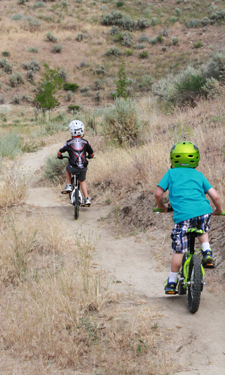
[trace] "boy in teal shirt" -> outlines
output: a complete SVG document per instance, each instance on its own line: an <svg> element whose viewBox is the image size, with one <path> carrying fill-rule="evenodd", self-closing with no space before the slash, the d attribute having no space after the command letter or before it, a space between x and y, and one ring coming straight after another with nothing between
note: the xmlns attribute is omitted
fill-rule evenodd
<svg viewBox="0 0 225 375"><path fill-rule="evenodd" d="M222 212L221 200L218 194L208 181L203 174L195 169L198 165L200 158L199 151L196 145L190 142L183 141L174 145L170 153L170 159L172 168L166 173L157 186L155 197L158 208L167 211L167 207L163 203L163 195L166 190L169 190L169 200L174 212L173 218L175 225L171 235L172 241L173 254L171 264L171 270L170 275L165 286L165 290L166 294L170 292L175 292L177 281L178 272L182 262L183 254L189 250L189 240L186 232L189 227L196 227L203 230L204 234L198 237L201 244L201 250L203 257L203 265L207 263L213 262L212 253L209 242L208 233L211 215L216 215ZM207 193L216 207L213 211L208 200L205 195Z"/></svg>

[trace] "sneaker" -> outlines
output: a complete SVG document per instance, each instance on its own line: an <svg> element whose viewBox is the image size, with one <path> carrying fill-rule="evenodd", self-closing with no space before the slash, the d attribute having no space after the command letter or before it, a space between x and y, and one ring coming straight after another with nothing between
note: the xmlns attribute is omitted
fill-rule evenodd
<svg viewBox="0 0 225 375"><path fill-rule="evenodd" d="M90 198L88 197L86 198L84 198L84 205L86 206L90 206L91 204Z"/></svg>
<svg viewBox="0 0 225 375"><path fill-rule="evenodd" d="M177 281L175 282L171 282L170 283L169 278L165 281L164 286L165 294L176 294L176 291Z"/></svg>
<svg viewBox="0 0 225 375"><path fill-rule="evenodd" d="M66 184L66 185L62 192L60 193L65 194L72 192L72 188L71 184Z"/></svg>
<svg viewBox="0 0 225 375"><path fill-rule="evenodd" d="M205 251L204 252L201 248L202 257L203 255L202 264L204 266L209 266L213 265L213 262L212 251L209 249Z"/></svg>

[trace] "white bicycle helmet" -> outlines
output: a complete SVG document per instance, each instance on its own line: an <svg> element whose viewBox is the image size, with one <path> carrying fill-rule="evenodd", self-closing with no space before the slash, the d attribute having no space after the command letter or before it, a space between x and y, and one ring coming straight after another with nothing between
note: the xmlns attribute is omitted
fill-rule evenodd
<svg viewBox="0 0 225 375"><path fill-rule="evenodd" d="M84 133L84 125L81 121L77 120L72 120L74 121L70 122L69 126L69 130L72 136L77 136L81 135L81 137Z"/></svg>

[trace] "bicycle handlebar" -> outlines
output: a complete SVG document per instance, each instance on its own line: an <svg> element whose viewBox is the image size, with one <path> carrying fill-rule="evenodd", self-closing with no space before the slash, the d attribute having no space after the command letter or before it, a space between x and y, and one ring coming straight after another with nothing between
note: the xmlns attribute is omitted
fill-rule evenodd
<svg viewBox="0 0 225 375"><path fill-rule="evenodd" d="M61 159L65 158L69 159L69 156L65 155L61 155L61 157L60 158L56 157L59 159ZM85 157L89 159L96 158L96 156L90 157L89 155L85 155L87 156Z"/></svg>
<svg viewBox="0 0 225 375"><path fill-rule="evenodd" d="M161 209L160 209L157 207L153 207L153 212L165 212L165 210ZM172 207L168 206L170 207L167 207L167 212L171 212L173 211ZM221 213L214 216L225 216L225 211L224 211Z"/></svg>

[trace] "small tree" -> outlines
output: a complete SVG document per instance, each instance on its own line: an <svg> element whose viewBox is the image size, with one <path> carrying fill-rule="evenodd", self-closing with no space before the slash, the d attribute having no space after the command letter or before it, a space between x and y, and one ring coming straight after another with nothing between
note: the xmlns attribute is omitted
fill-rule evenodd
<svg viewBox="0 0 225 375"><path fill-rule="evenodd" d="M60 96L61 95L55 96L56 92L61 89L63 84L63 80L60 76L59 72L60 68L55 69L50 69L48 65L44 64L45 71L44 73L44 77L39 83L38 92L34 99L34 104L39 108L42 110L44 117L47 109L49 112L49 120L50 118L50 111L52 110L59 104L58 100Z"/></svg>
<svg viewBox="0 0 225 375"><path fill-rule="evenodd" d="M119 70L118 73L118 81L117 79L116 84L117 90L116 88L116 93L114 96L118 98L121 97L125 98L125 100L128 96L127 91L127 87L129 83L129 80L127 79L124 66L126 64L123 64Z"/></svg>

